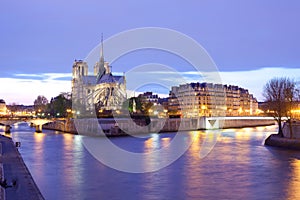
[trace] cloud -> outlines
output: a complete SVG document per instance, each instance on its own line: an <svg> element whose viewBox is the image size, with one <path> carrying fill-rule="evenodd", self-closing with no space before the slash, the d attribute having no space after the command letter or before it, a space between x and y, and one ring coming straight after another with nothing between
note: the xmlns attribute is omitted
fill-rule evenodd
<svg viewBox="0 0 300 200"><path fill-rule="evenodd" d="M69 77L69 74L16 74L16 78L0 78L1 92L1 98L5 100L7 104L15 103L27 105L32 105L35 99L39 95L44 95L49 101L53 97L57 96L62 92L71 92L71 79L65 80L57 80L60 78L65 77ZM41 79L35 79L35 77L39 77Z"/></svg>
<svg viewBox="0 0 300 200"><path fill-rule="evenodd" d="M220 83L230 85L236 85L243 88L248 89L250 93L260 101L264 101L262 94L264 85L268 82L267 81L275 77L290 77L296 81L300 81L300 69L294 68L285 68L271 67L269 68L261 68L256 70L246 71L219 72L203 72L203 73L195 71L178 72L176 71L161 71L157 70L155 71L135 72L129 75L127 81L128 89L133 90L144 84L152 84L154 83L158 85L160 84L166 87L176 86L187 83L194 82L207 82ZM153 86L153 90L156 90L155 86Z"/></svg>
<svg viewBox="0 0 300 200"><path fill-rule="evenodd" d="M263 97L262 94L264 85L271 79L275 77L288 77L295 80L295 81L299 81L300 79L300 69L294 68L277 68L273 67L275 68L262 68L257 70L247 71L222 72L220 72L221 77L224 84L228 84L237 85L244 88L249 89L249 92L253 94L259 101L263 101Z"/></svg>
<svg viewBox="0 0 300 200"><path fill-rule="evenodd" d="M296 81L300 81L300 69L295 68L291 69L285 68L263 68L255 70L247 71L218 72L212 73L207 72L203 73L192 71L181 72L161 70L145 71L135 71L126 73L127 92L130 96L137 95L142 92L151 91L158 94L162 97L168 96L167 95L172 86L193 82L215 82L217 76L219 83L230 85L236 85L249 90L259 101L263 101L262 90L263 92L263 87L272 77L290 77ZM0 78L1 92L0 99L4 99L9 104L13 102L28 105L33 104L33 102L38 95L42 95L46 96L48 100L62 92L71 92L71 73L45 73L43 74L16 74L12 77L8 78Z"/></svg>
<svg viewBox="0 0 300 200"><path fill-rule="evenodd" d="M39 74L15 74L12 76L19 78L25 79L29 79L46 80L63 80L70 79L72 78L72 74L70 73L43 73Z"/></svg>

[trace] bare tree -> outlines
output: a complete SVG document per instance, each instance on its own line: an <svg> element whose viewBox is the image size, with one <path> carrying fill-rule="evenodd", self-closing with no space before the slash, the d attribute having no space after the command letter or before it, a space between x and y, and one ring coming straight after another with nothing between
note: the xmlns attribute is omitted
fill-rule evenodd
<svg viewBox="0 0 300 200"><path fill-rule="evenodd" d="M35 101L34 102L34 107L37 113L38 112L44 112L46 109L46 105L47 107L48 102L47 98L45 96L39 95Z"/></svg>
<svg viewBox="0 0 300 200"><path fill-rule="evenodd" d="M297 93L296 84L297 83L292 80L285 82L285 94L286 110L285 108L286 113L286 117L288 117L289 128L290 134L290 138L293 138L292 119L294 118L292 110L295 108L296 104Z"/></svg>
<svg viewBox="0 0 300 200"><path fill-rule="evenodd" d="M289 119L290 127L291 129L291 121L292 113L291 111L294 104L294 100L296 93L296 82L288 78L284 77L282 78L274 78L269 81L264 87L264 91L263 96L265 97L265 101L270 112L269 112L274 118L277 121L278 125L278 134L282 137L283 137L282 126L282 117L288 117ZM292 133L291 131L291 135L292 137Z"/></svg>

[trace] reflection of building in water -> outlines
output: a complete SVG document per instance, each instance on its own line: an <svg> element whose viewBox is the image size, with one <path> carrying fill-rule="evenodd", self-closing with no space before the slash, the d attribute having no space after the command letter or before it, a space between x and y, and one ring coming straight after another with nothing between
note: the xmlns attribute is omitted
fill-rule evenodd
<svg viewBox="0 0 300 200"><path fill-rule="evenodd" d="M104 61L103 50L103 42L101 45L100 60L95 64L94 69L94 75L88 75L88 67L87 63L81 60L75 60L73 67L72 92L73 103L84 106L86 110L94 111L95 107L100 110L115 110L120 109L122 105L126 98L126 83L125 76L118 76L112 75L110 63Z"/></svg>
<svg viewBox="0 0 300 200"><path fill-rule="evenodd" d="M183 117L215 116L223 116L227 115L232 116L238 116L253 115L257 113L258 107L258 103L251 93L249 94L248 90L237 86L208 83L190 83L177 86L173 86L170 92L169 98L168 105L169 114L180 115Z"/></svg>
<svg viewBox="0 0 300 200"><path fill-rule="evenodd" d="M2 99L0 99L0 115L6 115L7 113L7 109L5 101Z"/></svg>

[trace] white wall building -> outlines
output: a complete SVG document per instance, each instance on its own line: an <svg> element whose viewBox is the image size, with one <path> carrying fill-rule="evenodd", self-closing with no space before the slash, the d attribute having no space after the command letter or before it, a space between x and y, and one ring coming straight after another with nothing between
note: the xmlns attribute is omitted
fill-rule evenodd
<svg viewBox="0 0 300 200"><path fill-rule="evenodd" d="M249 94L248 90L237 86L208 83L190 83L177 86L173 86L170 92L169 98L168 105L170 113L184 117L191 118L189 117L210 116L244 116L255 115L258 108L258 103L251 93Z"/></svg>

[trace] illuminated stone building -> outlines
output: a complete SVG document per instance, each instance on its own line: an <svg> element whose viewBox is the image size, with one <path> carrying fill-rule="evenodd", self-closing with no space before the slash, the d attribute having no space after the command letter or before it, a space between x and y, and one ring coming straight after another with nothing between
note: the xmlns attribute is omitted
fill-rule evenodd
<svg viewBox="0 0 300 200"><path fill-rule="evenodd" d="M208 83L190 83L177 86L173 86L171 90L169 95L168 106L169 115L178 115L189 118L191 117L208 116L231 116L252 115L256 114L258 107L258 103L251 93L249 94L248 90L241 88L237 86Z"/></svg>
<svg viewBox="0 0 300 200"><path fill-rule="evenodd" d="M255 115L257 113L258 109L258 103L256 99L257 98L254 98L252 94L249 94L248 90L241 88L240 89L240 104L239 115Z"/></svg>
<svg viewBox="0 0 300 200"><path fill-rule="evenodd" d="M88 65L85 61L79 60L75 60L73 65L72 94L73 103L83 106L85 110L93 112L95 109L95 107L100 110L116 110L121 109L122 104L126 99L126 83L125 76L117 76L113 75L111 71L111 67L108 62L104 62L103 49L103 42L101 45L100 59L94 66L94 71L93 75L88 75Z"/></svg>
<svg viewBox="0 0 300 200"><path fill-rule="evenodd" d="M0 99L0 115L6 115L7 113L7 109L5 101L2 99Z"/></svg>
<svg viewBox="0 0 300 200"><path fill-rule="evenodd" d="M153 94L152 92L144 92L143 94L139 94L138 97L139 98L141 99L143 103L149 102L154 103L156 103L157 104L159 100L159 98L157 94Z"/></svg>

